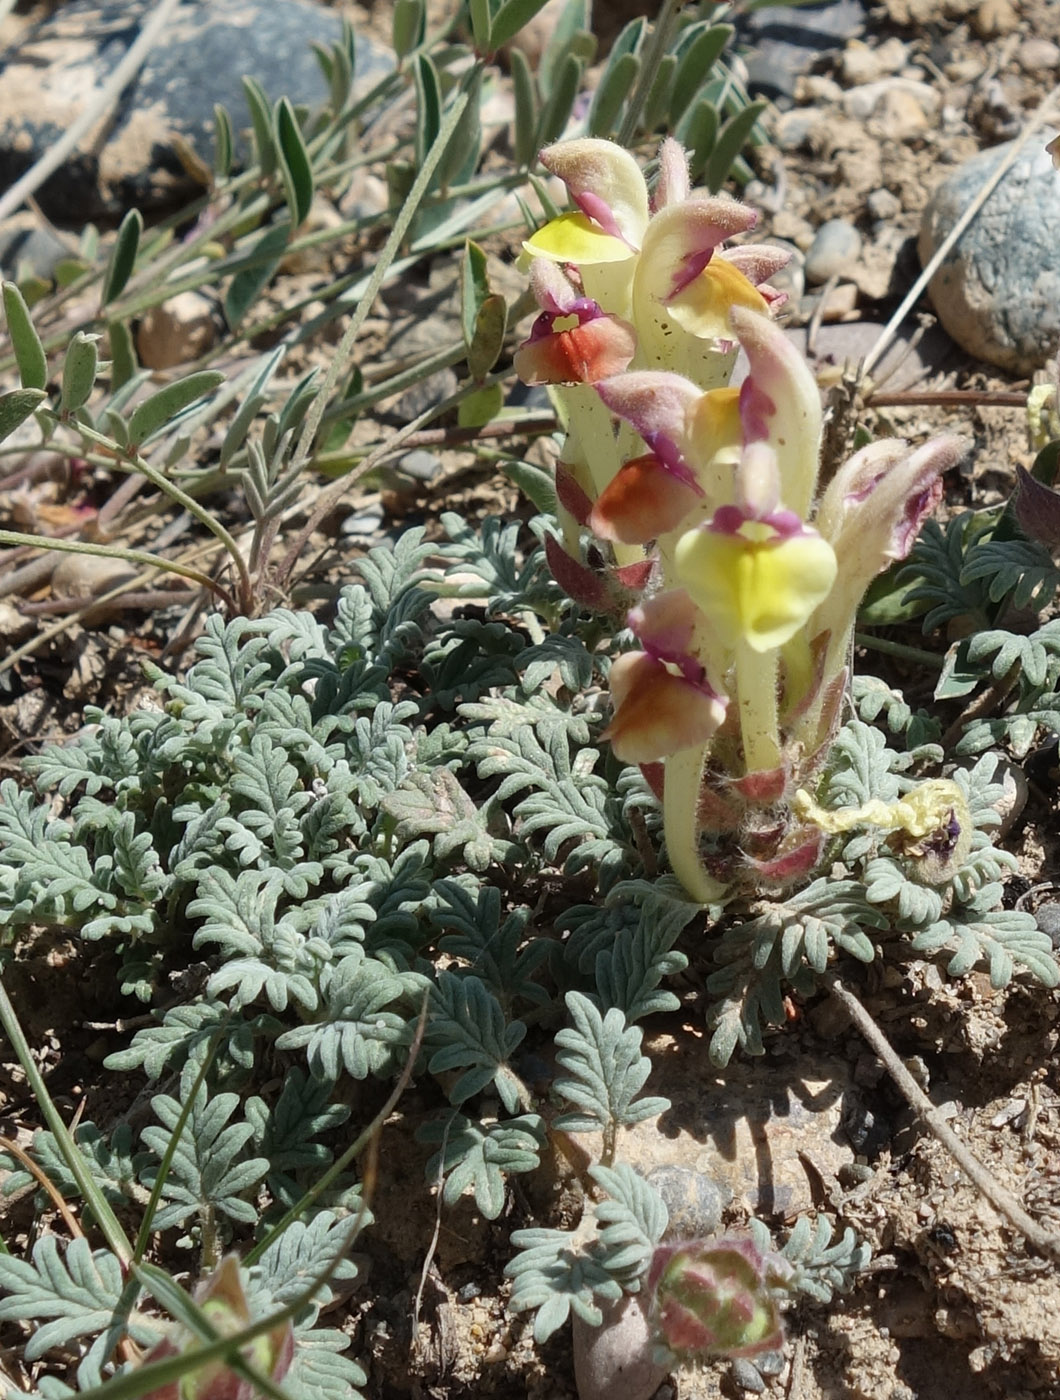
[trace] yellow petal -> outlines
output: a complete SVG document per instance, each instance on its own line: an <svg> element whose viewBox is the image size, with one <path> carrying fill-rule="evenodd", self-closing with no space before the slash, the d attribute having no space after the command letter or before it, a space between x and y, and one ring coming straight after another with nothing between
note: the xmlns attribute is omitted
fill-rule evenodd
<svg viewBox="0 0 1060 1400"><path fill-rule="evenodd" d="M768 305L761 293L737 267L720 257L714 257L697 277L666 303L670 316L685 330L701 339L734 339L734 333L729 321L729 310L735 304L768 315Z"/></svg>
<svg viewBox="0 0 1060 1400"><path fill-rule="evenodd" d="M579 265L627 261L635 256L635 250L621 239L606 233L580 212L562 214L545 225L524 242L523 247L527 253L559 262Z"/></svg>
<svg viewBox="0 0 1060 1400"><path fill-rule="evenodd" d="M753 651L764 652L785 644L800 628L831 589L836 573L836 558L829 544L814 533L765 539L752 521L748 528L757 538L702 529L688 532L678 543L675 556L679 576L692 597L728 642L744 641Z"/></svg>

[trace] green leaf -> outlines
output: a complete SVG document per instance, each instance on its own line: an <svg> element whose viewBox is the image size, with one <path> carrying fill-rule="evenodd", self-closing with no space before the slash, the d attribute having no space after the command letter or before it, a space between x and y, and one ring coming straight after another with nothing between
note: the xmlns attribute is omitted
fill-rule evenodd
<svg viewBox="0 0 1060 1400"><path fill-rule="evenodd" d="M468 352L468 367L473 380L482 381L491 370L502 352L507 326L507 307L504 297L498 294L490 294L482 302L476 315L473 333Z"/></svg>
<svg viewBox="0 0 1060 1400"><path fill-rule="evenodd" d="M689 170L692 180L698 180L705 168L716 143L720 120L716 106L708 98L701 98L687 115L674 134L689 152Z"/></svg>
<svg viewBox="0 0 1060 1400"><path fill-rule="evenodd" d="M503 387L499 384L493 384L479 389L468 395L462 400L458 408L458 426L462 428L479 428L494 420L503 409Z"/></svg>
<svg viewBox="0 0 1060 1400"><path fill-rule="evenodd" d="M0 396L0 441L4 440L28 418L47 397L42 390L34 388L26 388L14 390Z"/></svg>
<svg viewBox="0 0 1060 1400"><path fill-rule="evenodd" d="M674 78L669 107L669 126L675 129L692 105L712 67L734 32L733 27L727 24L720 24L704 28L684 50L680 57Z"/></svg>
<svg viewBox="0 0 1060 1400"><path fill-rule="evenodd" d="M28 307L15 283L4 281L3 286L3 300L7 325L23 388L29 390L43 390L47 388L48 368L46 355L29 313Z"/></svg>
<svg viewBox="0 0 1060 1400"><path fill-rule="evenodd" d="M444 190L450 185L462 183L470 179L475 171L481 154L482 138L481 116L483 65L477 64L472 67L458 90L466 95L466 103L437 167L436 183Z"/></svg>
<svg viewBox="0 0 1060 1400"><path fill-rule="evenodd" d="M537 135L537 147L542 147L559 138L569 122L580 87L584 66L583 62L572 54L568 53L558 71L548 100L541 114Z"/></svg>
<svg viewBox="0 0 1060 1400"><path fill-rule="evenodd" d="M634 88L641 69L641 61L637 55L627 52L612 58L593 98L588 119L588 129L591 136L608 139L618 129L621 112L626 100Z"/></svg>
<svg viewBox="0 0 1060 1400"><path fill-rule="evenodd" d="M74 413L86 403L91 394L94 385L98 363L97 345L100 335L77 332L69 344L63 368L60 412L64 417Z"/></svg>
<svg viewBox="0 0 1060 1400"><path fill-rule="evenodd" d="M214 115L214 158L213 165L215 178L219 180L226 179L231 173L234 156L234 137L231 118L226 108L220 104L215 104L213 109Z"/></svg>
<svg viewBox="0 0 1060 1400"><path fill-rule="evenodd" d="M129 421L130 440L138 447L159 430L180 412L200 398L206 397L225 381L224 372L209 370L203 370L173 382L149 397L135 409Z"/></svg>
<svg viewBox="0 0 1060 1400"><path fill-rule="evenodd" d="M642 1033L637 1027L627 1025L623 1012L614 1006L602 1017L597 1006L581 993L569 991L565 1001L575 1027L559 1031L555 1038L557 1062L569 1075L555 1079L553 1090L577 1108L555 1118L556 1126L572 1132L612 1130L619 1125L629 1125L664 1112L670 1101L660 1097L641 1099L637 1098L652 1069L650 1060L641 1054Z"/></svg>
<svg viewBox="0 0 1060 1400"><path fill-rule="evenodd" d="M405 58L423 43L425 34L426 10L424 0L396 0L392 20L391 41L392 47L399 61Z"/></svg>
<svg viewBox="0 0 1060 1400"><path fill-rule="evenodd" d="M120 224L103 281L100 306L105 307L121 293L133 271L143 228L143 219L138 209L130 209Z"/></svg>
<svg viewBox="0 0 1060 1400"><path fill-rule="evenodd" d="M250 252L254 256L264 259L259 265L246 268L234 275L224 298L224 313L230 328L236 329L251 306L273 277L285 252L292 226L284 220L266 228Z"/></svg>
<svg viewBox="0 0 1060 1400"><path fill-rule="evenodd" d="M672 86L677 67L677 57L672 54L666 54L661 60L650 88L646 97L638 126L642 132L653 132L665 126Z"/></svg>
<svg viewBox="0 0 1060 1400"><path fill-rule="evenodd" d="M138 365L133 337L127 321L116 321L108 323L107 334L111 363L111 389L113 393L129 382L137 373Z"/></svg>
<svg viewBox="0 0 1060 1400"><path fill-rule="evenodd" d="M437 139L441 124L441 93L439 77L434 64L427 55L421 53L416 57L415 80L417 99L416 149L416 167L422 166L427 151L431 149Z"/></svg>
<svg viewBox="0 0 1060 1400"><path fill-rule="evenodd" d="M510 42L548 2L548 0L505 0L494 17L490 27L489 40L490 52L498 49Z"/></svg>
<svg viewBox="0 0 1060 1400"><path fill-rule="evenodd" d="M457 1113L428 1122L416 1134L420 1141L443 1144L426 1165L426 1178L435 1181L441 1171L446 1177L441 1198L448 1205L454 1205L465 1192L471 1190L478 1210L486 1219L497 1220L505 1204L505 1173L534 1171L539 1164L541 1150L546 1141L543 1120L535 1113L483 1126Z"/></svg>
<svg viewBox="0 0 1060 1400"><path fill-rule="evenodd" d="M533 162L537 154L536 138L539 119L539 106L536 90L528 60L520 49L512 49L510 57L510 66L514 97L514 151L516 162L520 167L527 167Z"/></svg>
<svg viewBox="0 0 1060 1400"><path fill-rule="evenodd" d="M491 38L491 15L490 0L469 0L469 9L472 28L472 34L476 51L481 55L486 55L492 53Z"/></svg>
<svg viewBox="0 0 1060 1400"><path fill-rule="evenodd" d="M256 162L263 178L268 178L276 168L278 157L272 113L266 93L257 79L245 75L241 80L251 120Z"/></svg>
<svg viewBox="0 0 1060 1400"><path fill-rule="evenodd" d="M296 229L308 217L314 193L314 179L311 163L300 127L289 99L285 97L278 102L275 113L277 142L288 207L291 213L292 224Z"/></svg>
<svg viewBox="0 0 1060 1400"><path fill-rule="evenodd" d="M733 165L749 138L755 123L768 104L760 99L751 102L727 121L718 136L706 166L705 176L707 185L712 192L719 191L728 177Z"/></svg>

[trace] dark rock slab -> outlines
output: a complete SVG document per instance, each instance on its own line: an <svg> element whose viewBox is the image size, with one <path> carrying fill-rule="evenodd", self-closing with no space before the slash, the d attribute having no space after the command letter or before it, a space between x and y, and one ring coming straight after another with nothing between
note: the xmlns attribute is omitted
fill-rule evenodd
<svg viewBox="0 0 1060 1400"><path fill-rule="evenodd" d="M865 7L860 0L828 0L827 3L764 6L737 17L737 37L747 66L749 91L755 95L763 95L783 104L792 98L797 77L808 72L821 55L841 47L846 40L861 34L865 23Z"/></svg>
<svg viewBox="0 0 1060 1400"><path fill-rule="evenodd" d="M285 94L295 103L311 106L327 99L326 83L310 45L314 40L327 46L341 37L339 16L309 0L183 0L165 37L156 45L109 117L37 194L45 213L57 222L114 221L134 205L146 212L175 206L197 188L179 159L173 137L180 137L209 164L212 154L212 115L215 102L227 107L237 131L250 126L240 81L244 74L258 78L272 101ZM151 7L149 0L74 0L38 26L0 64L0 190L6 189L71 125L102 87L136 37ZM363 91L394 67L393 58L384 48L358 35L357 80Z"/></svg>

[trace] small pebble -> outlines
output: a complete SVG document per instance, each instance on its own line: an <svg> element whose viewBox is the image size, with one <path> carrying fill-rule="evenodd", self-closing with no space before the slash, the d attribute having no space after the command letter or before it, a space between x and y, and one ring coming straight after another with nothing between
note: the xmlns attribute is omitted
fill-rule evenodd
<svg viewBox="0 0 1060 1400"><path fill-rule="evenodd" d="M821 285L833 276L847 271L856 260L861 250L862 242L860 234L851 224L841 219L832 219L820 226L806 255L805 264L806 279L810 284Z"/></svg>
<svg viewBox="0 0 1060 1400"><path fill-rule="evenodd" d="M838 83L824 75L808 74L797 79L795 87L795 98L798 103L831 103L840 102L844 92Z"/></svg>
<svg viewBox="0 0 1060 1400"><path fill-rule="evenodd" d="M443 466L442 461L436 454L422 449L415 449L401 456L396 465L399 472L419 482L427 483L433 480Z"/></svg>
<svg viewBox="0 0 1060 1400"><path fill-rule="evenodd" d="M896 36L892 36L874 49L860 40L852 40L842 55L840 63L843 80L850 86L865 84L899 72L907 62L907 46Z"/></svg>
<svg viewBox="0 0 1060 1400"><path fill-rule="evenodd" d="M1035 913L1035 919L1039 930L1049 937L1055 950L1060 952L1060 902L1048 902L1039 906Z"/></svg>
<svg viewBox="0 0 1060 1400"><path fill-rule="evenodd" d="M819 293L803 297L800 306L801 313L808 317L818 313L822 322L831 323L848 318L856 311L858 299L858 287L853 283L840 283L823 295Z"/></svg>
<svg viewBox="0 0 1060 1400"><path fill-rule="evenodd" d="M899 92L903 93L915 99L924 117L933 116L940 106L939 94L929 84L915 80L893 77L849 90L842 95L842 105L845 115L860 122L879 114L878 110L885 98Z"/></svg>
<svg viewBox="0 0 1060 1400"><path fill-rule="evenodd" d="M870 192L866 199L866 205L872 218L879 221L891 220L901 213L902 205L900 199L888 189L882 188Z"/></svg>
<svg viewBox="0 0 1060 1400"><path fill-rule="evenodd" d="M169 369L196 359L213 347L217 337L217 327L211 302L198 292L189 290L147 310L136 333L136 348L141 365L152 370Z"/></svg>
<svg viewBox="0 0 1060 1400"><path fill-rule="evenodd" d="M1019 21L1018 16L1010 0L982 0L972 16L972 27L977 36L982 39L996 38L1009 34L1017 27Z"/></svg>
<svg viewBox="0 0 1060 1400"><path fill-rule="evenodd" d="M910 141L920 136L929 128L929 120L921 101L913 92L902 88L895 88L884 93L873 109L870 129L890 141Z"/></svg>
<svg viewBox="0 0 1060 1400"><path fill-rule="evenodd" d="M774 134L776 143L782 151L791 151L811 147L815 133L819 132L826 120L825 114L818 108L810 106L795 108L781 114L777 121Z"/></svg>
<svg viewBox="0 0 1060 1400"><path fill-rule="evenodd" d="M761 1374L752 1362L741 1357L731 1362L731 1374L733 1381L745 1391L755 1394L763 1394L766 1389L766 1383Z"/></svg>
<svg viewBox="0 0 1060 1400"><path fill-rule="evenodd" d="M659 1193L666 1205L669 1217L666 1239L701 1238L716 1233L720 1228L724 1211L732 1198L732 1192L701 1173L689 1168L676 1165L662 1165L651 1170L645 1179Z"/></svg>
<svg viewBox="0 0 1060 1400"><path fill-rule="evenodd" d="M1016 50L1016 60L1025 73L1032 75L1055 72L1060 66L1060 46L1048 39L1033 37L1023 41Z"/></svg>

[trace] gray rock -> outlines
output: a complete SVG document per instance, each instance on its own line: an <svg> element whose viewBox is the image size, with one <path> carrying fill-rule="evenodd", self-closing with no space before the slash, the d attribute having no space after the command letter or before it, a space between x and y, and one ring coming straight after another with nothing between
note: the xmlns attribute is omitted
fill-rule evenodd
<svg viewBox="0 0 1060 1400"><path fill-rule="evenodd" d="M1049 937L1055 950L1060 952L1060 903L1054 902L1046 902L1039 906L1035 914L1035 919L1039 930Z"/></svg>
<svg viewBox="0 0 1060 1400"><path fill-rule="evenodd" d="M654 1168L647 1175L647 1181L660 1195L667 1207L668 1215L667 1239L692 1239L708 1237L715 1234L720 1230L725 1209L732 1200L731 1190L699 1172L684 1166L665 1164Z"/></svg>
<svg viewBox="0 0 1060 1400"><path fill-rule="evenodd" d="M179 158L173 137L180 137L209 164L212 154L212 111L216 102L227 107L237 132L250 126L240 78L256 76L272 101L285 94L295 103L312 106L325 100L328 88L310 45L314 40L327 46L342 36L339 15L307 0L184 0L163 42L156 45L112 113L38 192L41 207L55 221L115 220L134 205L145 211L174 206L198 189ZM151 6L150 0L74 0L35 28L16 51L6 54L0 73L0 190L5 189L39 158L92 101L135 38ZM382 47L358 35L357 78L362 90L394 67L393 57Z"/></svg>
<svg viewBox="0 0 1060 1400"><path fill-rule="evenodd" d="M832 3L800 5L797 9L787 5L763 6L747 14L737 13L737 38L751 48L745 57L749 90L776 99L790 99L794 93L796 80L808 71L818 57L860 33L864 26L865 8L860 0L832 0Z"/></svg>
<svg viewBox="0 0 1060 1400"><path fill-rule="evenodd" d="M848 271L858 258L862 244L861 236L853 226L841 219L831 219L821 225L806 255L804 268L806 279L810 284L821 285L834 275Z"/></svg>
<svg viewBox="0 0 1060 1400"><path fill-rule="evenodd" d="M592 1327L575 1314L573 1321L573 1346L575 1377L579 1400L609 1400L620 1395L622 1400L649 1400L668 1373L668 1368L655 1362L653 1332L645 1310L646 1300L642 1294L626 1295L616 1302L602 1304L603 1320L600 1327Z"/></svg>
<svg viewBox="0 0 1060 1400"><path fill-rule="evenodd" d="M929 285L931 299L945 331L969 354L1017 374L1031 374L1056 352L1060 341L1060 177L1043 147L1057 133L1044 131L1023 149L973 222L937 270ZM1005 144L971 158L937 189L923 215L918 245L921 263L925 265L1010 148Z"/></svg>
<svg viewBox="0 0 1060 1400"><path fill-rule="evenodd" d="M20 213L12 216L0 226L0 269L7 278L18 279L21 272L26 271L47 281L54 280L56 269L61 262L71 256L71 250L47 227L42 225L35 213Z"/></svg>
<svg viewBox="0 0 1060 1400"><path fill-rule="evenodd" d="M878 221L888 221L897 217L901 212L902 207L900 199L888 189L880 188L870 192L866 198L866 204L872 218Z"/></svg>

